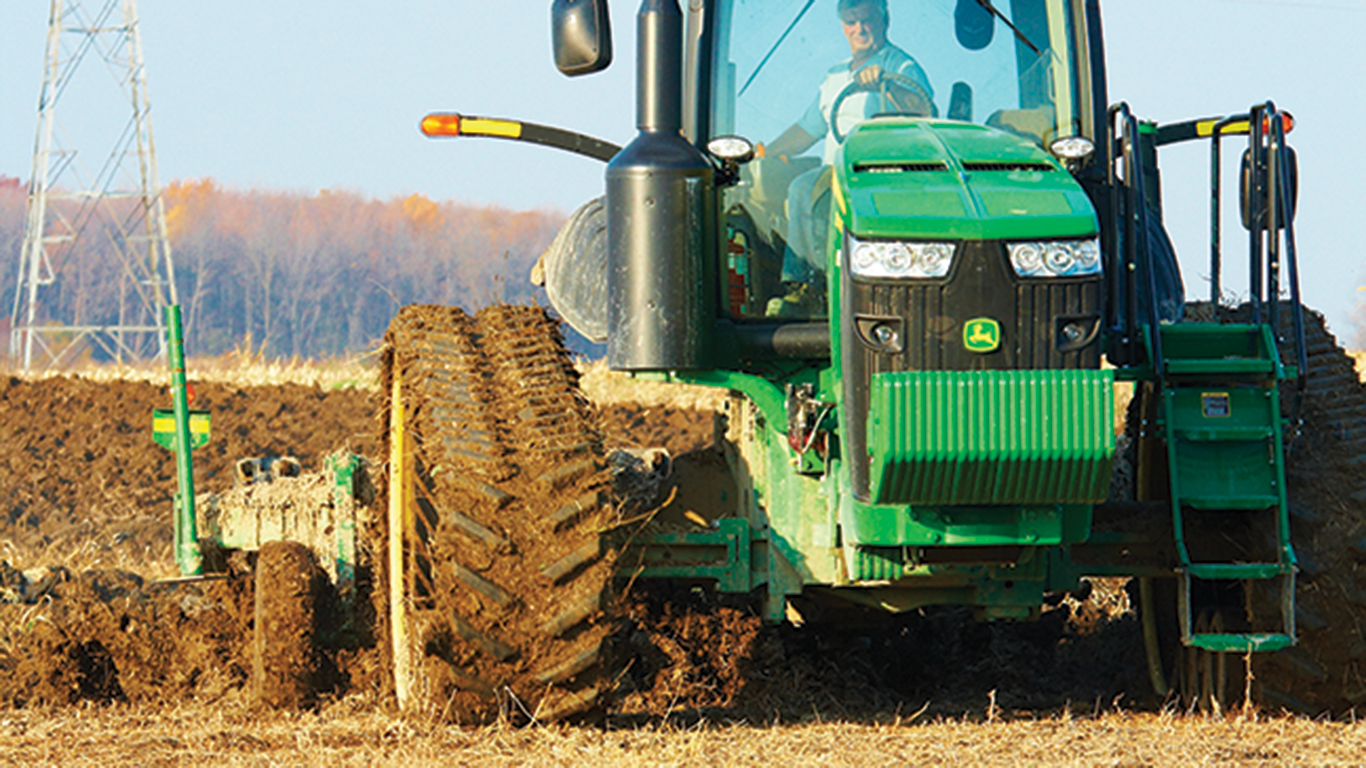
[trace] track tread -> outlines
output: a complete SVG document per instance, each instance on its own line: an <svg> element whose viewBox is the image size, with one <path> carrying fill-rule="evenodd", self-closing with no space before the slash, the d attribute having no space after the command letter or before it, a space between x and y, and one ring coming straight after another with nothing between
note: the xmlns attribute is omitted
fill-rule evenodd
<svg viewBox="0 0 1366 768"><path fill-rule="evenodd" d="M1254 673L1263 705L1311 714L1348 712L1366 690L1366 669L1353 654L1359 627L1366 626L1366 603L1353 603L1352 596L1366 594L1366 572L1356 568L1352 544L1366 534L1366 411L1366 388L1360 380L1355 361L1337 342L1321 314L1306 308L1304 314L1308 363L1297 437L1288 436L1286 468L1294 549L1302 567L1296 590L1299 645L1285 651L1254 658ZM1293 387L1288 387L1282 410L1288 414L1294 401ZM1288 338L1291 333L1289 313L1284 313L1281 333ZM1286 344L1284 363L1295 363Z"/></svg>
<svg viewBox="0 0 1366 768"><path fill-rule="evenodd" d="M577 374L562 345L559 325L540 308L498 305L471 316L456 308L405 307L392 322L384 353L386 392L400 369L415 442L419 497L428 497L410 535L413 623L420 631L426 700L463 720L487 720L497 714L499 701L507 691L542 722L581 714L598 707L606 690L604 653L611 626L600 618L615 556L601 541L610 509L597 503L608 483L592 409L577 388Z"/></svg>

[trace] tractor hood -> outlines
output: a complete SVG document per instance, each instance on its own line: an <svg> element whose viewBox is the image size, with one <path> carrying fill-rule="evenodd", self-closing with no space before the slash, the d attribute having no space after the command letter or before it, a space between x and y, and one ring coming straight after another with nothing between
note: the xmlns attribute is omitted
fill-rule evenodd
<svg viewBox="0 0 1366 768"><path fill-rule="evenodd" d="M997 240L1046 239L1095 235L1098 231L1097 216L1085 192L1060 163L1031 141L985 126L961 122L903 118L881 118L864 123L848 137L836 162L838 218L858 237L928 240Z"/></svg>

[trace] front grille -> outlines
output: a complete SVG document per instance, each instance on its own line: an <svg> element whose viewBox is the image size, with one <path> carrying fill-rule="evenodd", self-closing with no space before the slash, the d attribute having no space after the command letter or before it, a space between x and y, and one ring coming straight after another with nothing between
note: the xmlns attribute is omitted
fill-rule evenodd
<svg viewBox="0 0 1366 768"><path fill-rule="evenodd" d="M1100 319L1100 275L1055 279L1023 279L1016 276L1001 242L968 241L960 245L948 278L940 280L855 280L845 268L842 288L844 396L852 414L868 414L870 378L877 373L932 371L1097 369L1100 361L1099 339L1075 351L1059 351L1059 324L1073 318ZM866 500L868 491L867 424L861 417L846 426L855 496ZM983 354L966 350L962 332L967 321L984 317L1000 323L1000 345L995 351ZM901 344L894 348L877 348L866 342L859 331L877 323L899 325Z"/></svg>

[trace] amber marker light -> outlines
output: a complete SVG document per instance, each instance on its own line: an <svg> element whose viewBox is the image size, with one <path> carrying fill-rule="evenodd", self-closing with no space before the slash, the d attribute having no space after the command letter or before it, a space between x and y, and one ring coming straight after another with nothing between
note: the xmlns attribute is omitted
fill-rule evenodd
<svg viewBox="0 0 1366 768"><path fill-rule="evenodd" d="M421 132L425 135L431 137L439 137L443 136L456 137L461 135L461 114L430 114L422 119L420 126Z"/></svg>
<svg viewBox="0 0 1366 768"><path fill-rule="evenodd" d="M1288 112L1279 112L1282 122L1283 132L1287 134L1292 132L1295 126L1295 118ZM1265 133L1270 133L1270 116L1264 116L1262 128Z"/></svg>
<svg viewBox="0 0 1366 768"><path fill-rule="evenodd" d="M1226 124L1221 131L1221 135L1247 135L1250 130L1250 121L1244 120ZM1212 135L1219 120L1208 120L1197 123L1197 134L1201 137L1208 137ZM1287 112L1279 112L1282 121L1283 133L1287 134L1293 131L1296 123L1292 115ZM1266 134L1270 133L1271 124L1269 115L1264 115L1262 122L1262 132Z"/></svg>

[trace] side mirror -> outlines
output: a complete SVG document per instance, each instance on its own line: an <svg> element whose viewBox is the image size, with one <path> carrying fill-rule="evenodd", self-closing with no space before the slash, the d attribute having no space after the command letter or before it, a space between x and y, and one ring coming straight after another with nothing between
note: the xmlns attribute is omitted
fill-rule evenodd
<svg viewBox="0 0 1366 768"><path fill-rule="evenodd" d="M990 11L978 0L958 0L954 15L956 37L959 43L968 50L977 51L986 48L994 37L995 19Z"/></svg>
<svg viewBox="0 0 1366 768"><path fill-rule="evenodd" d="M1250 150L1245 150L1242 159L1239 185L1241 217L1244 228L1250 231L1267 227L1270 221L1269 200L1264 199L1259 210L1254 209L1252 197L1252 162ZM1298 165L1297 156L1293 148L1286 146L1284 150L1287 154L1288 183L1289 197L1289 217L1292 221L1297 214L1298 182Z"/></svg>
<svg viewBox="0 0 1366 768"><path fill-rule="evenodd" d="M612 60L612 48L608 0L552 0L552 36L555 64L562 73L569 76L575 76L597 72L609 67Z"/></svg>
<svg viewBox="0 0 1366 768"><path fill-rule="evenodd" d="M972 122L973 110L973 89L967 82L960 81L953 84L947 114L947 119L968 122Z"/></svg>

